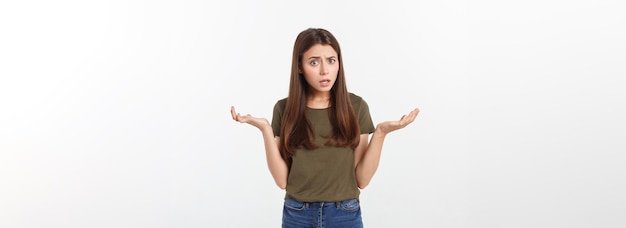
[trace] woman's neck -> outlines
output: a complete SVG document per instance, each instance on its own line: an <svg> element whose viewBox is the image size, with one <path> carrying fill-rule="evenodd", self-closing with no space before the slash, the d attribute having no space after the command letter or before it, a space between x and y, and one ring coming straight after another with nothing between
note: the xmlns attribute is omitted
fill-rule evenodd
<svg viewBox="0 0 626 228"><path fill-rule="evenodd" d="M310 94L307 98L307 107L317 109L321 109L330 107L330 93L328 92L329 93L324 93Z"/></svg>

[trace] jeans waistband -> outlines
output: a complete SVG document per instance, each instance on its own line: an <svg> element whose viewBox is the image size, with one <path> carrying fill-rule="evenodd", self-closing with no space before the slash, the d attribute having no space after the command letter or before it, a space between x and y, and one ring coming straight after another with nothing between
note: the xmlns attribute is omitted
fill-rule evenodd
<svg viewBox="0 0 626 228"><path fill-rule="evenodd" d="M305 208L319 208L328 207L333 205L338 208L340 208L342 204L349 203L347 202L358 200L354 199L350 199L341 201L337 201L333 202L332 201L328 202L324 201L320 202L307 202L299 201L295 199L291 198L285 199L287 200L291 200L303 203Z"/></svg>

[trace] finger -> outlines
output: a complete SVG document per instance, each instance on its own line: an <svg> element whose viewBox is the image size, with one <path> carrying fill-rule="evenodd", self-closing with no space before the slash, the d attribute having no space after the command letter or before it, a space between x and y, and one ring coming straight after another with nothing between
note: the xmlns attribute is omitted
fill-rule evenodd
<svg viewBox="0 0 626 228"><path fill-rule="evenodd" d="M239 113L237 114L238 120L237 118L238 122L243 123L245 123L246 119L245 116L241 116Z"/></svg>
<svg viewBox="0 0 626 228"><path fill-rule="evenodd" d="M230 110L232 118L234 119L232 120L236 120L236 114L234 106L231 106L231 110Z"/></svg>
<svg viewBox="0 0 626 228"><path fill-rule="evenodd" d="M243 115L242 117L240 113L236 113L236 121L243 123L244 121Z"/></svg>
<svg viewBox="0 0 626 228"><path fill-rule="evenodd" d="M415 120L416 116L414 115L409 115L409 116L406 120L406 125L410 124L411 123Z"/></svg>
<svg viewBox="0 0 626 228"><path fill-rule="evenodd" d="M415 108L417 109L415 109L409 114L409 118L411 122L416 118L419 112L419 109Z"/></svg>
<svg viewBox="0 0 626 228"><path fill-rule="evenodd" d="M414 121L417 116L419 111L415 110L413 110L409 115L409 119L411 122Z"/></svg>
<svg viewBox="0 0 626 228"><path fill-rule="evenodd" d="M417 113L414 109L413 111L411 111L408 115L406 119L404 119L403 125L405 126L413 122L415 119L417 115Z"/></svg>
<svg viewBox="0 0 626 228"><path fill-rule="evenodd" d="M406 123L405 121L405 126L411 124L414 120L416 118L412 117L411 118L407 118Z"/></svg>
<svg viewBox="0 0 626 228"><path fill-rule="evenodd" d="M412 112L415 112L415 116L417 116L418 115L420 111L419 108L415 108Z"/></svg>

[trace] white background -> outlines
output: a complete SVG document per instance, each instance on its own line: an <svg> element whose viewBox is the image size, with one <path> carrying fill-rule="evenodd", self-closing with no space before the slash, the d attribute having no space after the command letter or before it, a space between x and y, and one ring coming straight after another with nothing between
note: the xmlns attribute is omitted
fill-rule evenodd
<svg viewBox="0 0 626 228"><path fill-rule="evenodd" d="M626 5L621 1L565 1L549 0L511 1L357 1L349 3L338 1L208 1L62 1L2 1L0 12L0 227L280 227L283 191L276 187L266 166L261 136L257 129L231 120L229 110L232 104L242 113L271 118L273 103L287 95L292 46L298 32L310 27L326 28L337 37L342 47L349 90L367 99L374 122L397 119L417 106L422 110L414 124L388 136L378 172L361 196L365 227L626 227L626 142L626 41Z"/></svg>

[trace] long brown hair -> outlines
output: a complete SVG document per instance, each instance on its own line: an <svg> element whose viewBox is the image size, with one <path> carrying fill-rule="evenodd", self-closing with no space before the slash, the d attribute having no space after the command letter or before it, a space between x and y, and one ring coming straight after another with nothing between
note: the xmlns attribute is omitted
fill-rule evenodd
<svg viewBox="0 0 626 228"><path fill-rule="evenodd" d="M348 146L354 149L359 143L359 135L360 131L357 119L351 103L345 80L342 57L339 44L335 37L325 29L317 28L310 28L301 32L297 37L294 45L289 90L285 109L282 119L280 131L279 148L282 157L291 165L291 157L294 151L301 148L313 149L320 146L314 144L314 133L310 123L306 115L307 103L307 98L309 87L300 70L301 68L303 53L316 44L329 45L337 52L338 56L339 68L337 78L330 92L330 100L329 117L332 128L332 134L326 145L337 146Z"/></svg>

